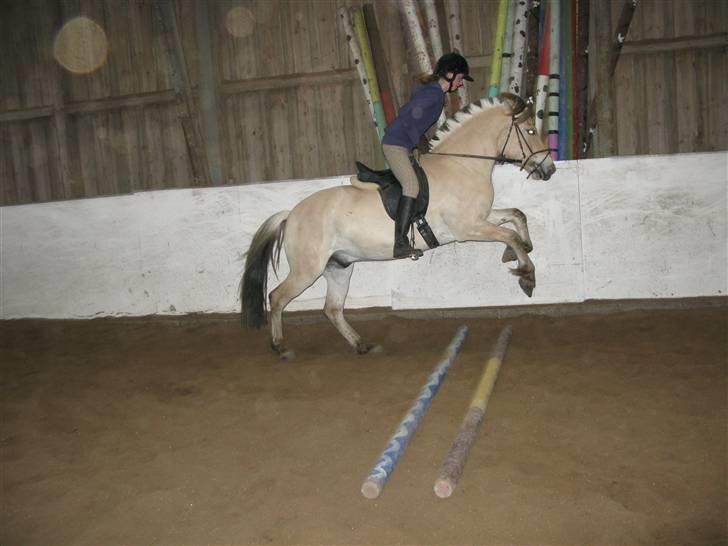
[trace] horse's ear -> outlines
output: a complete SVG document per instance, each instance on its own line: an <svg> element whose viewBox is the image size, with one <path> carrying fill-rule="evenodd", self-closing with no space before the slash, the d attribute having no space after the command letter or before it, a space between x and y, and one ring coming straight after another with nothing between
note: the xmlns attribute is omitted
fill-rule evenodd
<svg viewBox="0 0 728 546"><path fill-rule="evenodd" d="M508 115L514 116L518 116L520 114L526 109L527 105L523 98L517 95L510 93L504 92L499 95L499 98L502 103L506 105L509 111Z"/></svg>

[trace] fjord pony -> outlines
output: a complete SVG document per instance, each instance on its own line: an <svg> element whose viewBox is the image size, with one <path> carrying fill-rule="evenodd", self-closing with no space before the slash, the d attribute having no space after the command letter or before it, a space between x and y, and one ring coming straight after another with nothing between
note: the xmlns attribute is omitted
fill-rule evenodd
<svg viewBox="0 0 728 546"><path fill-rule="evenodd" d="M359 261L392 260L393 223L384 210L379 194L352 180L352 186L339 186L316 192L299 203L290 211L281 211L268 218L255 233L248 251L241 286L242 318L244 326L258 328L265 323L268 270L270 264L275 269L284 248L290 270L289 274L270 294L271 345L282 359L292 358L293 354L284 343L281 313L290 302L323 275L328 283L323 313L357 353L366 353L377 346L364 341L345 319L343 312L354 264ZM495 241L507 244L502 261L518 260L518 266L510 271L518 277L520 286L530 296L535 284L535 268L528 255L532 248L525 215L517 209L492 209L494 193L491 177L495 163L503 160L519 164L531 178L548 180L555 171L546 142L536 131L531 110L518 96L504 94L496 99L484 99L469 105L443 124L433 139L432 153L423 155L420 162L429 179L430 199L427 220L441 245L459 241ZM416 246L426 252L427 246L417 233ZM515 229L503 227L510 222Z"/></svg>

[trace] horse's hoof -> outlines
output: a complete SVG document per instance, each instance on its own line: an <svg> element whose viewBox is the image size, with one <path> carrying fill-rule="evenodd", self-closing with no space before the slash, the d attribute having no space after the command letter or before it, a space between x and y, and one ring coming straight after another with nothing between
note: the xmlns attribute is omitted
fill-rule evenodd
<svg viewBox="0 0 728 546"><path fill-rule="evenodd" d="M356 345L356 353L362 355L362 354L382 352L382 345L361 342Z"/></svg>
<svg viewBox="0 0 728 546"><path fill-rule="evenodd" d="M279 358L283 361L289 361L295 359L295 352L286 348L284 345L271 344L272 349L278 354Z"/></svg>
<svg viewBox="0 0 728 546"><path fill-rule="evenodd" d="M524 292L529 298L532 297L532 294L535 287L535 279L531 279L524 277L520 277L518 282L520 286Z"/></svg>
<svg viewBox="0 0 728 546"><path fill-rule="evenodd" d="M506 263L517 260L517 256L514 250L510 247L506 247L506 248L503 253L502 260L503 263Z"/></svg>
<svg viewBox="0 0 728 546"><path fill-rule="evenodd" d="M291 361L295 359L295 352L291 350L285 350L279 353L279 358L283 361Z"/></svg>

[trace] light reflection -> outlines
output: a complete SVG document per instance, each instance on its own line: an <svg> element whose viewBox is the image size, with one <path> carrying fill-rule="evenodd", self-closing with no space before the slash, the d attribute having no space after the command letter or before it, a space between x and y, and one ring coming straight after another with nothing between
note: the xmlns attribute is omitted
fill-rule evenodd
<svg viewBox="0 0 728 546"><path fill-rule="evenodd" d="M98 69L105 63L108 56L108 40L105 32L97 23L85 16L78 16L66 22L57 34L53 46L53 54L58 63L71 72L78 74L88 74Z"/></svg>
<svg viewBox="0 0 728 546"><path fill-rule="evenodd" d="M248 36L253 33L256 21L255 16L251 11L243 7L235 7L228 11L225 20L225 25L229 33L236 37L242 38Z"/></svg>

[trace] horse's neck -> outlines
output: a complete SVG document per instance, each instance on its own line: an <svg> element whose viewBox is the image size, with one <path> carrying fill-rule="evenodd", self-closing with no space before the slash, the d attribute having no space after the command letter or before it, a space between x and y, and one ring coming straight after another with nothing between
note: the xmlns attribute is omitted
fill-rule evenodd
<svg viewBox="0 0 728 546"><path fill-rule="evenodd" d="M493 108L478 114L477 118L470 120L458 128L433 151L442 153L465 154L495 157L500 152L497 141L500 134L508 121L501 108Z"/></svg>

